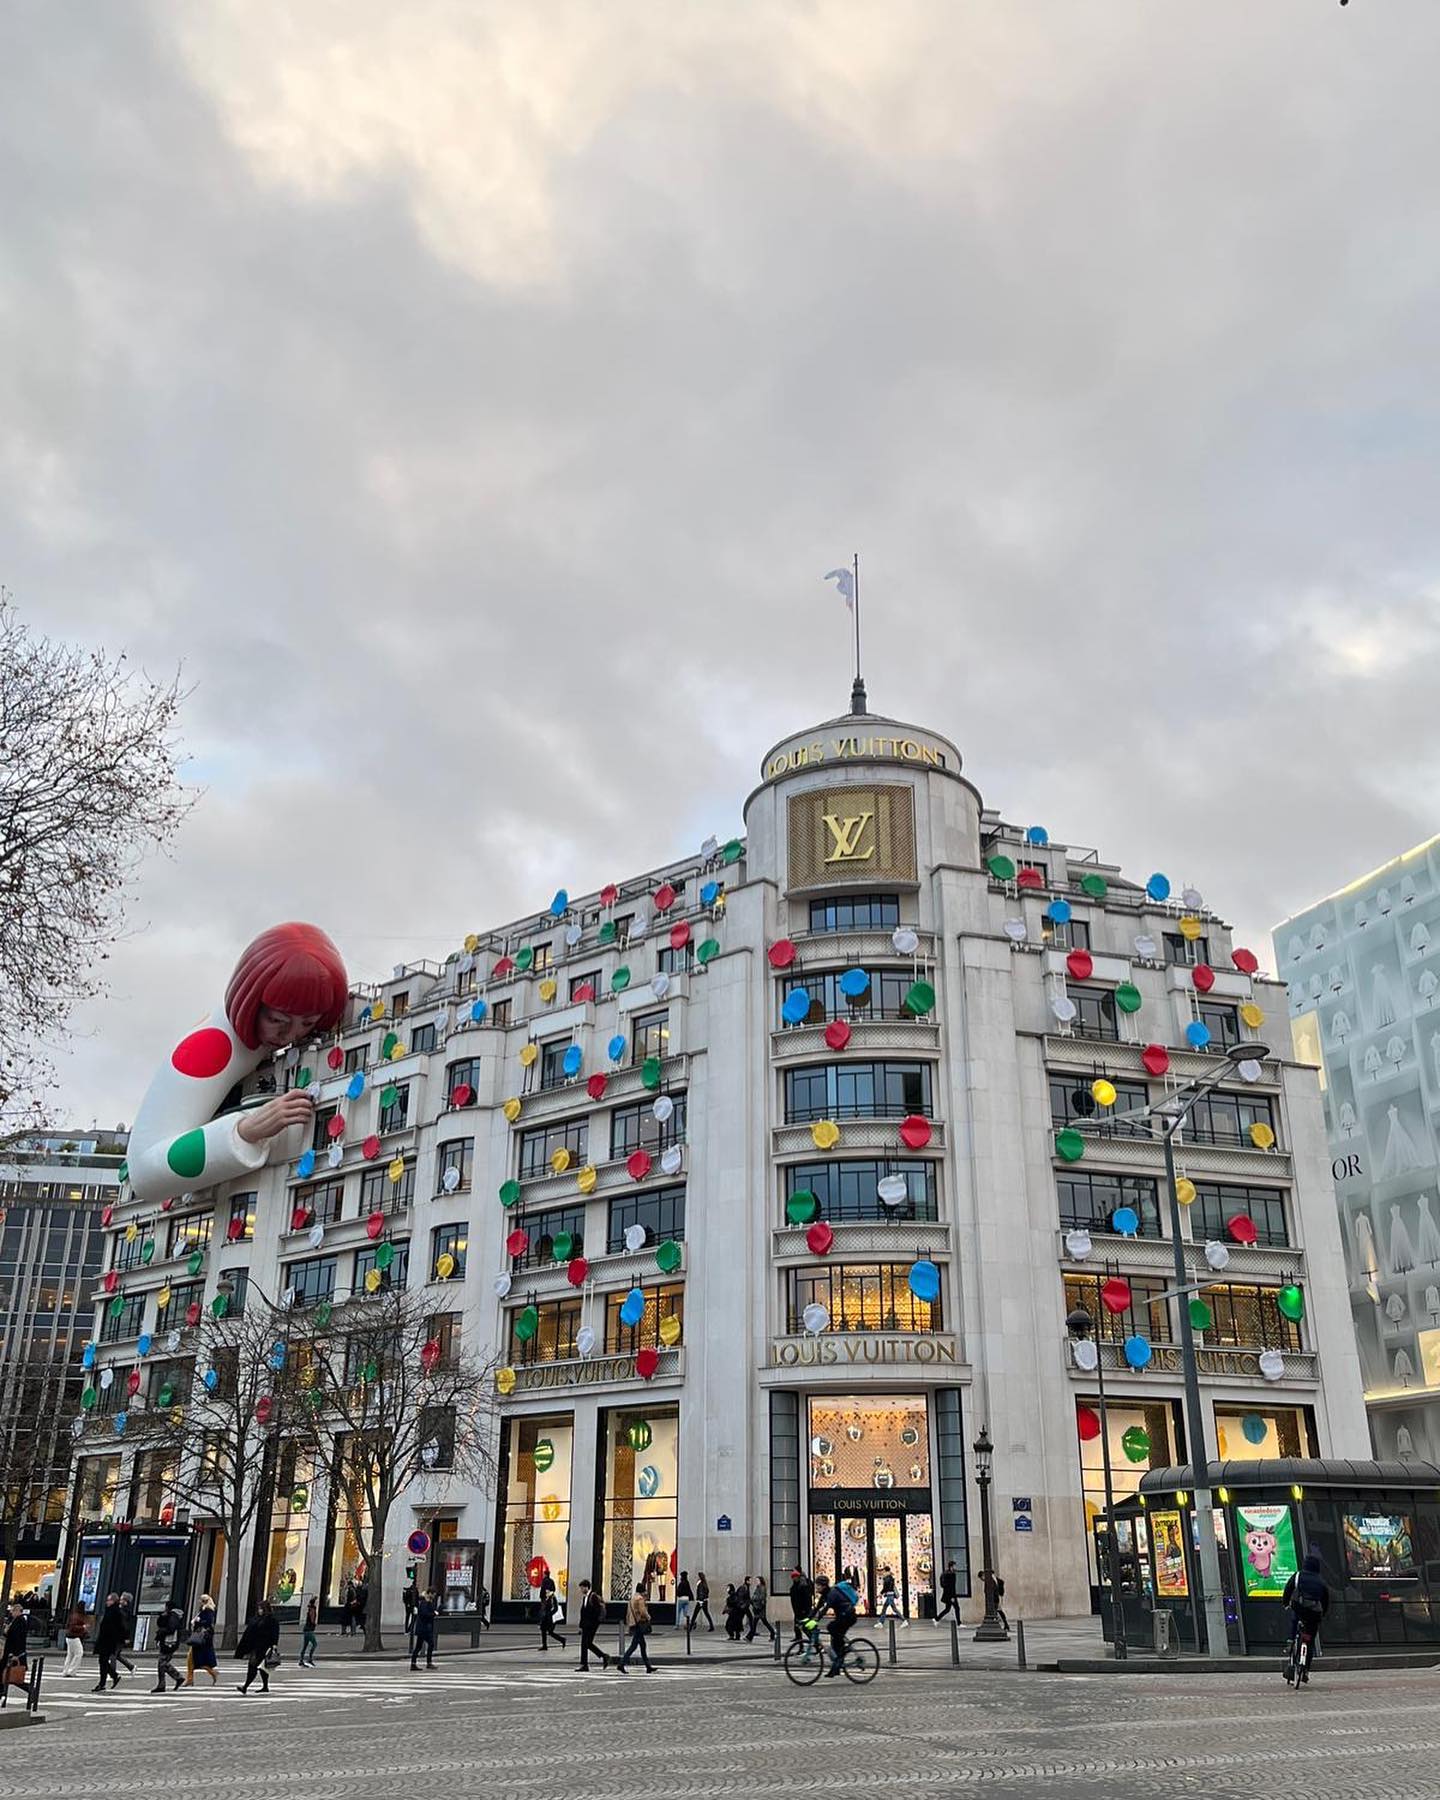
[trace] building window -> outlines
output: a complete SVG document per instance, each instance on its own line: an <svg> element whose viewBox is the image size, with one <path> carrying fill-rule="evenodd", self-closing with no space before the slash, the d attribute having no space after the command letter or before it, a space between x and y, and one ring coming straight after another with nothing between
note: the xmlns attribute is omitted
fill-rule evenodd
<svg viewBox="0 0 1440 1800"><path fill-rule="evenodd" d="M430 1022L415 1027L411 1033L410 1050L411 1054L432 1052L436 1049L437 1039L437 1029L435 1023Z"/></svg>
<svg viewBox="0 0 1440 1800"><path fill-rule="evenodd" d="M1220 1050L1228 1049L1242 1041L1237 1007L1213 1002L1200 1002L1198 1010L1199 1018L1211 1032L1211 1043L1214 1048Z"/></svg>
<svg viewBox="0 0 1440 1800"><path fill-rule="evenodd" d="M830 1222L871 1221L895 1217L931 1222L938 1218L935 1161L903 1158L893 1159L818 1161L788 1165L783 1172L785 1199L797 1191L814 1193L819 1203L819 1217ZM879 1181L897 1174L905 1180L907 1199L897 1206L886 1206L878 1196Z"/></svg>
<svg viewBox="0 0 1440 1800"><path fill-rule="evenodd" d="M491 1002L489 1013L490 1021L494 1027L502 1029L509 1027L512 1021L513 1000L509 997Z"/></svg>
<svg viewBox="0 0 1440 1800"><path fill-rule="evenodd" d="M462 1222L443 1225L435 1228L431 1235L431 1260L430 1267L432 1280L461 1278L465 1274L468 1243L468 1225ZM440 1259L447 1256L453 1260L453 1268L449 1276L443 1275L439 1267Z"/></svg>
<svg viewBox="0 0 1440 1800"><path fill-rule="evenodd" d="M582 1003L594 1001L601 991L602 973L596 968L571 977L569 982L568 995L571 1002Z"/></svg>
<svg viewBox="0 0 1440 1800"><path fill-rule="evenodd" d="M1202 1289L1199 1297L1211 1308L1213 1324L1199 1335L1206 1347L1272 1348L1297 1351L1303 1348L1299 1324L1286 1319L1276 1304L1277 1288L1224 1283Z"/></svg>
<svg viewBox="0 0 1440 1800"><path fill-rule="evenodd" d="M605 1412L601 1422L605 1444L602 1494L597 1525L600 1592L609 1604L622 1604L639 1586L651 1602L666 1602L671 1591L671 1564L678 1550L678 1410L674 1405L637 1407Z"/></svg>
<svg viewBox="0 0 1440 1800"><path fill-rule="evenodd" d="M1118 1097L1110 1107L1101 1109L1091 1095L1091 1085L1096 1076L1050 1072L1048 1079L1052 1121L1057 1129L1083 1121L1089 1125L1091 1136L1151 1136L1149 1119L1126 1120L1125 1115L1149 1107L1149 1093L1145 1082L1109 1076Z"/></svg>
<svg viewBox="0 0 1440 1800"><path fill-rule="evenodd" d="M1183 1135L1192 1143L1253 1148L1250 1126L1259 1124L1274 1132L1274 1119L1270 1096L1223 1091L1213 1091L1196 1101L1182 1129Z"/></svg>
<svg viewBox="0 0 1440 1800"><path fill-rule="evenodd" d="M458 1310L433 1314L428 1321L429 1340L439 1348L438 1367L445 1368L454 1368L459 1356L462 1332L462 1315Z"/></svg>
<svg viewBox="0 0 1440 1800"><path fill-rule="evenodd" d="M350 1074L363 1071L367 1066L371 1046L367 1043L346 1049L344 1056L343 1073Z"/></svg>
<svg viewBox="0 0 1440 1800"><path fill-rule="evenodd" d="M124 1296L124 1306L117 1312L112 1311L113 1302L106 1304L98 1341L107 1344L131 1339L139 1336L145 1308L145 1296Z"/></svg>
<svg viewBox="0 0 1440 1800"><path fill-rule="evenodd" d="M533 952L530 973L537 974L550 968L552 964L552 944L548 941L533 946Z"/></svg>
<svg viewBox="0 0 1440 1800"><path fill-rule="evenodd" d="M1195 1181L1196 1197L1190 1209L1193 1233L1199 1241L1226 1240L1228 1221L1238 1215L1249 1217L1257 1227L1257 1244L1274 1247L1288 1247L1291 1241L1288 1230L1286 1194L1284 1190L1245 1185Z"/></svg>
<svg viewBox="0 0 1440 1800"><path fill-rule="evenodd" d="M811 900L809 908L809 928L812 933L875 929L892 929L900 923L899 895L873 894Z"/></svg>
<svg viewBox="0 0 1440 1800"><path fill-rule="evenodd" d="M456 985L456 991L457 997L466 997L474 994L478 986L478 977L476 968L472 962L468 968L457 968Z"/></svg>
<svg viewBox="0 0 1440 1800"><path fill-rule="evenodd" d="M330 1256L313 1258L291 1263L283 1266L282 1277L286 1288L293 1290L295 1307L303 1308L334 1299L337 1259Z"/></svg>
<svg viewBox="0 0 1440 1800"><path fill-rule="evenodd" d="M669 1120L662 1124L654 1118L651 1101L616 1109L611 1116L610 1156L612 1160L622 1160L638 1149L643 1148L654 1153L685 1140L687 1104L686 1093L672 1094L674 1109Z"/></svg>
<svg viewBox="0 0 1440 1800"><path fill-rule="evenodd" d="M120 1479L121 1460L119 1455L100 1457L88 1457L81 1460L76 1480L79 1512L83 1519L99 1518L113 1513Z"/></svg>
<svg viewBox="0 0 1440 1800"><path fill-rule="evenodd" d="M283 1440L278 1451L278 1463L270 1525L265 1594L273 1604L283 1605L294 1601L301 1588L308 1541L310 1498L316 1483L316 1461L293 1439Z"/></svg>
<svg viewBox="0 0 1440 1800"><path fill-rule="evenodd" d="M447 1104L454 1105L453 1097L457 1089L466 1088L470 1089L470 1097L464 1104L472 1104L480 1086L481 1062L479 1058L468 1058L448 1064L446 1070L446 1090Z"/></svg>
<svg viewBox="0 0 1440 1800"><path fill-rule="evenodd" d="M317 1105L315 1109L311 1145L318 1155L328 1150L330 1142L328 1127L331 1120L337 1116L339 1109L336 1105L321 1106Z"/></svg>
<svg viewBox="0 0 1440 1800"><path fill-rule="evenodd" d="M187 1404L191 1394L195 1369L194 1358L152 1363L147 1371L147 1403L153 1408L159 1407L161 1394L167 1395L164 1407Z"/></svg>
<svg viewBox="0 0 1440 1800"><path fill-rule="evenodd" d="M836 1264L787 1272L788 1331L795 1335L804 1330L803 1315L806 1307L818 1301L829 1312L831 1332L863 1332L932 1333L943 1329L942 1299L927 1303L915 1297L908 1284L911 1262L900 1263Z"/></svg>
<svg viewBox="0 0 1440 1800"><path fill-rule="evenodd" d="M407 1122L410 1087L408 1083L394 1084L395 1098L391 1103L380 1107L378 1121L378 1131L382 1134L392 1133L404 1128Z"/></svg>
<svg viewBox="0 0 1440 1800"><path fill-rule="evenodd" d="M1319 1453L1312 1408L1280 1408L1252 1405L1225 1407L1217 1404L1215 1409L1218 1449L1220 1459L1245 1462L1276 1458L1317 1458ZM1253 1424L1258 1418L1264 1434L1257 1438Z"/></svg>
<svg viewBox="0 0 1440 1800"><path fill-rule="evenodd" d="M404 1017L408 1014L410 1006L410 992L407 990L394 995L390 1005L392 1016L397 1020Z"/></svg>
<svg viewBox="0 0 1440 1800"><path fill-rule="evenodd" d="M257 1194L253 1191L232 1196L229 1202L229 1211L227 1229L227 1242L248 1242L253 1240L255 1232Z"/></svg>
<svg viewBox="0 0 1440 1800"><path fill-rule="evenodd" d="M248 1294L249 1269L244 1267L223 1270L220 1275L217 1291L225 1293L229 1297L228 1317L237 1318L244 1316Z"/></svg>
<svg viewBox="0 0 1440 1800"><path fill-rule="evenodd" d="M522 1133L519 1144L519 1175L522 1180L551 1173L551 1158L561 1149L568 1151L570 1168L585 1163L588 1143L588 1121L584 1118L559 1122Z"/></svg>
<svg viewBox="0 0 1440 1800"><path fill-rule="evenodd" d="M159 1335L186 1327L187 1317L192 1307L199 1307L203 1302L206 1284L203 1279L171 1285L169 1289L170 1298L168 1304L162 1306L157 1303L155 1333Z"/></svg>
<svg viewBox="0 0 1440 1800"><path fill-rule="evenodd" d="M297 1187L293 1195L293 1213L311 1215L306 1222L328 1225L339 1222L343 1214L344 1182L339 1180L328 1180ZM286 1229L294 1228L292 1221L286 1221Z"/></svg>
<svg viewBox="0 0 1440 1800"><path fill-rule="evenodd" d="M373 1269L379 1274L379 1289L404 1288L407 1284L410 1241L402 1238L391 1245L393 1256L388 1268L379 1270L376 1259L380 1244L370 1245L356 1253L354 1270L353 1291L357 1295L367 1292L366 1279Z"/></svg>
<svg viewBox="0 0 1440 1800"><path fill-rule="evenodd" d="M1065 1304L1067 1313L1082 1305L1095 1322L1095 1333L1104 1341L1119 1345L1132 1335L1143 1335L1153 1342L1168 1343L1172 1341L1169 1304L1161 1297L1167 1284L1159 1278L1126 1276L1131 1294L1131 1306L1122 1313L1111 1312L1101 1300L1101 1290L1107 1277L1102 1273L1079 1275L1066 1273L1064 1280Z"/></svg>
<svg viewBox="0 0 1440 1800"><path fill-rule="evenodd" d="M368 1217L376 1212L390 1217L404 1210L413 1201L415 1163L407 1159L402 1176L398 1181L391 1181L388 1165L367 1169L361 1177L359 1217Z"/></svg>
<svg viewBox="0 0 1440 1800"><path fill-rule="evenodd" d="M1164 959L1169 965L1188 966L1201 963L1208 964L1210 960L1208 937L1202 935L1192 941L1179 932L1163 934Z"/></svg>
<svg viewBox="0 0 1440 1800"><path fill-rule="evenodd" d="M1160 1219L1157 1182L1153 1178L1098 1172L1069 1170L1056 1173L1061 1228L1111 1232L1110 1218L1117 1208L1129 1207L1138 1215L1140 1237L1160 1237Z"/></svg>
<svg viewBox="0 0 1440 1800"><path fill-rule="evenodd" d="M211 1240L214 1213L208 1211L202 1214L193 1214L172 1220L170 1227L168 1256L172 1257L187 1256L195 1250L207 1248Z"/></svg>
<svg viewBox="0 0 1440 1800"><path fill-rule="evenodd" d="M513 1365L544 1363L572 1359L576 1356L575 1335L582 1323L583 1302L578 1295L538 1304L533 1308L538 1316L537 1330L526 1341L515 1333L515 1326L524 1308L511 1309L508 1316L508 1333L510 1345L510 1359Z"/></svg>
<svg viewBox="0 0 1440 1800"><path fill-rule="evenodd" d="M469 1192L472 1182L474 1147L473 1139L450 1141L439 1146L437 1158L437 1193ZM456 1179L448 1182L447 1177L452 1168L456 1173Z"/></svg>
<svg viewBox="0 0 1440 1800"><path fill-rule="evenodd" d="M498 1599L507 1602L531 1602L535 1592L529 1581L530 1564L537 1558L543 1559L555 1576L559 1598L566 1598L566 1576L571 1559L569 1534L573 1431L570 1414L553 1418L510 1418L504 1422L502 1559Z"/></svg>
<svg viewBox="0 0 1440 1800"><path fill-rule="evenodd" d="M669 1055L669 1014L667 1010L637 1016L633 1022L632 1063L639 1065L652 1058L663 1059Z"/></svg>
<svg viewBox="0 0 1440 1800"><path fill-rule="evenodd" d="M1088 950L1092 949L1091 928L1087 920L1073 916L1068 922L1058 923L1042 917L1041 930L1042 941L1047 948L1065 951L1081 949Z"/></svg>
<svg viewBox="0 0 1440 1800"><path fill-rule="evenodd" d="M854 1063L824 1064L785 1072L786 1122L807 1123L822 1119L897 1117L932 1113L930 1064L916 1062Z"/></svg>
<svg viewBox="0 0 1440 1800"><path fill-rule="evenodd" d="M1108 990L1089 988L1071 983L1066 990L1078 1010L1071 1029L1075 1035L1112 1041L1119 1041L1119 1024L1113 993Z"/></svg>
<svg viewBox="0 0 1440 1800"><path fill-rule="evenodd" d="M550 1209L516 1219L511 1228L523 1230L528 1234L528 1248L519 1258L512 1258L512 1269L548 1266L555 1262L554 1239L561 1234L568 1234L571 1241L565 1260L581 1255L584 1241L585 1209L584 1205Z"/></svg>
<svg viewBox="0 0 1440 1800"><path fill-rule="evenodd" d="M572 1047L573 1040L568 1036L547 1041L540 1045L540 1087L542 1091L570 1085L575 1078L567 1075L563 1066L566 1054Z"/></svg>
<svg viewBox="0 0 1440 1800"><path fill-rule="evenodd" d="M657 956L657 971L673 975L687 972L692 967L694 947L693 942L688 941L684 945L676 947L668 944L662 945Z"/></svg>
<svg viewBox="0 0 1440 1800"><path fill-rule="evenodd" d="M797 1021L787 1020L781 1012L777 1024L801 1026L822 1024L835 1018L900 1020L912 1017L903 1004L915 978L909 971L882 969L871 973L870 985L865 994L852 1001L840 991L839 983L845 971L841 970L786 976L780 985L780 1005L793 993L801 990L809 996L810 1004L807 1014Z"/></svg>
<svg viewBox="0 0 1440 1800"><path fill-rule="evenodd" d="M143 1251L148 1240L146 1234L142 1231L129 1241L123 1234L113 1240L110 1262L110 1268L123 1272L141 1265ZM37 1310L47 1311L54 1310L53 1305L47 1305L37 1301ZM10 1265L0 1265L6 1275L10 1275Z"/></svg>
<svg viewBox="0 0 1440 1800"><path fill-rule="evenodd" d="M659 1322L671 1316L680 1321L683 1333L684 1283L670 1283L644 1289L644 1314L635 1326L625 1325L619 1316L629 1290L606 1295L605 1349L608 1354L629 1354L643 1347L661 1348L664 1342L659 1335Z"/></svg>
<svg viewBox="0 0 1440 1800"><path fill-rule="evenodd" d="M647 1246L662 1243L668 1239L683 1240L685 1225L685 1186L681 1185L621 1197L609 1202L607 1249L611 1255L625 1251L625 1233L633 1225L642 1225L647 1231Z"/></svg>

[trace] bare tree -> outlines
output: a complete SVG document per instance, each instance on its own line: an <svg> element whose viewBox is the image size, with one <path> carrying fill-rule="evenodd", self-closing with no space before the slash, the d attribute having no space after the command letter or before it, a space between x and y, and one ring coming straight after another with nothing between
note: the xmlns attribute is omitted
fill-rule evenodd
<svg viewBox="0 0 1440 1800"><path fill-rule="evenodd" d="M178 782L177 717L183 696L177 678L163 686L128 668L125 659L32 635L0 589L0 1134L22 1132L43 1123L41 1096L54 1078L47 1047L55 1042L76 1003L102 990L99 968L119 930L128 891L144 849L167 842L192 802Z"/></svg>
<svg viewBox="0 0 1440 1800"><path fill-rule="evenodd" d="M318 1464L328 1460L335 1490L365 1567L370 1597L365 1619L365 1651L380 1651L385 1541L394 1507L414 1484L462 1482L492 1489L496 1457L495 1355L462 1351L436 1334L431 1300L393 1285L338 1306L327 1326L298 1351L287 1412L291 1425L306 1436Z"/></svg>
<svg viewBox="0 0 1440 1800"><path fill-rule="evenodd" d="M129 1406L125 1440L138 1452L152 1455L164 1471L164 1485L179 1506L219 1521L225 1531L224 1600L221 1646L234 1648L241 1614L240 1548L256 1518L283 1438L288 1435L286 1369L294 1362L302 1317L257 1299L252 1288L240 1315L205 1310L186 1340L184 1359L154 1365L147 1371L148 1389L143 1406Z"/></svg>
<svg viewBox="0 0 1440 1800"><path fill-rule="evenodd" d="M4 1573L0 1583L0 1612L10 1600L20 1529L27 1520L42 1512L51 1489L62 1480L69 1457L69 1443L62 1418L67 1389L74 1390L75 1380L60 1356L9 1365L0 1384L0 1553L4 1559Z"/></svg>

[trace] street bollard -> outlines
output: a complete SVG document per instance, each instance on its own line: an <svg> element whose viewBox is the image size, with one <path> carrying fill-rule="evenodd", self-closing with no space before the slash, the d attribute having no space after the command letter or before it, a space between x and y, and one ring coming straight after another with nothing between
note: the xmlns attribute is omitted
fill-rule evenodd
<svg viewBox="0 0 1440 1800"><path fill-rule="evenodd" d="M481 1614L477 1611L472 1618L470 1629L470 1643L472 1648L477 1648L480 1640L481 1624Z"/></svg>
<svg viewBox="0 0 1440 1800"><path fill-rule="evenodd" d="M951 1655L952 1665L958 1668L960 1664L958 1620L952 1617L950 1626L951 1640Z"/></svg>
<svg viewBox="0 0 1440 1800"><path fill-rule="evenodd" d="M771 1638L773 1659L778 1665L782 1660L781 1632L777 1629L772 1632Z"/></svg>
<svg viewBox="0 0 1440 1800"><path fill-rule="evenodd" d="M888 1629L888 1663L893 1666L897 1663L896 1634L896 1623L894 1614L890 1614L887 1619Z"/></svg>
<svg viewBox="0 0 1440 1800"><path fill-rule="evenodd" d="M692 1648L691 1641L693 1626L693 1615L687 1614L685 1630L686 1644L686 1656L692 1655Z"/></svg>
<svg viewBox="0 0 1440 1800"><path fill-rule="evenodd" d="M1016 1619L1016 1637L1018 1666L1022 1671L1027 1669L1027 1665L1025 1641L1025 1629L1023 1619Z"/></svg>
<svg viewBox="0 0 1440 1800"><path fill-rule="evenodd" d="M33 1661L31 1678L27 1690L27 1711L33 1713L38 1711L39 1699L45 1664L45 1658L41 1656Z"/></svg>

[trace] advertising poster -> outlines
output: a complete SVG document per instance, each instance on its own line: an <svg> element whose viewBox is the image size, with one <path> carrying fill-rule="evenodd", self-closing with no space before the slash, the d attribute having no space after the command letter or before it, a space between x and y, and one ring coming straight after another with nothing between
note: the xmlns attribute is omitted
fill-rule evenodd
<svg viewBox="0 0 1440 1800"><path fill-rule="evenodd" d="M78 1596L78 1603L88 1611L93 1611L95 1607L99 1584L102 1559L98 1556L86 1556L82 1560Z"/></svg>
<svg viewBox="0 0 1440 1800"><path fill-rule="evenodd" d="M1236 1507L1245 1597L1250 1598L1281 1598L1288 1580L1299 1570L1290 1508L1282 1505Z"/></svg>
<svg viewBox="0 0 1440 1800"><path fill-rule="evenodd" d="M1355 1580L1416 1580L1419 1575L1414 1549L1412 1520L1407 1516L1347 1513L1343 1524L1346 1558L1350 1574Z"/></svg>
<svg viewBox="0 0 1440 1800"><path fill-rule="evenodd" d="M1151 1513L1150 1520L1154 1544L1157 1592L1162 1597L1183 1598L1188 1596L1188 1580L1184 1553L1181 1516L1177 1511Z"/></svg>
<svg viewBox="0 0 1440 1800"><path fill-rule="evenodd" d="M177 1558L167 1555L145 1556L141 1563L139 1586L136 1598L136 1612L141 1613L157 1613L163 1610L171 1597Z"/></svg>

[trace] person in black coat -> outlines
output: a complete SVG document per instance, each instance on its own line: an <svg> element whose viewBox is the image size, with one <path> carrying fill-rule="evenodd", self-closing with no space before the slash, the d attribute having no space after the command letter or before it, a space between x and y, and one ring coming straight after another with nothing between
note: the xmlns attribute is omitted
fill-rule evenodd
<svg viewBox="0 0 1440 1800"><path fill-rule="evenodd" d="M694 1626L698 1627L700 1616L704 1615L709 1631L713 1632L715 1628L708 1604L710 1592L708 1581L703 1571L698 1571L694 1594Z"/></svg>
<svg viewBox="0 0 1440 1800"><path fill-rule="evenodd" d="M554 1637L563 1650L565 1646L565 1640L556 1628L556 1621L561 1609L554 1583L547 1576L541 1590L540 1613L541 1650L549 1650L549 1637Z"/></svg>
<svg viewBox="0 0 1440 1800"><path fill-rule="evenodd" d="M125 1641L126 1626L118 1593L107 1594L105 1609L100 1620L96 1636L96 1652L100 1667L100 1678L94 1692L104 1692L107 1685L118 1688L119 1680L116 1658Z"/></svg>
<svg viewBox="0 0 1440 1800"><path fill-rule="evenodd" d="M796 1567L792 1572L789 1597L794 1623L794 1641L802 1644L807 1641L807 1635L802 1627L804 1622L812 1617L815 1598L815 1586L803 1569Z"/></svg>
<svg viewBox="0 0 1440 1800"><path fill-rule="evenodd" d="M958 1579L955 1562L951 1558L942 1573L940 1583L940 1596L942 1603L935 1620L936 1625L948 1613L952 1613L958 1625L960 1619L957 1593Z"/></svg>
<svg viewBox="0 0 1440 1800"><path fill-rule="evenodd" d="M611 1659L596 1643L596 1635L605 1620L606 1610L604 1602L588 1581L582 1581L579 1586L580 1604L578 1618L580 1637L580 1670L589 1671L589 1657L592 1653L599 1657L603 1667L608 1669Z"/></svg>
<svg viewBox="0 0 1440 1800"><path fill-rule="evenodd" d="M425 1651L427 1668L433 1668L437 1628L437 1610L436 1597L433 1589L417 1593L413 1611L411 1665L412 1671L418 1667L418 1660L422 1647Z"/></svg>
<svg viewBox="0 0 1440 1800"><path fill-rule="evenodd" d="M11 1599L5 1627L3 1647L3 1660L4 1680L9 1681L11 1667L18 1666L24 1675L27 1669L27 1640L29 1623L23 1603L18 1599Z"/></svg>
<svg viewBox="0 0 1440 1800"><path fill-rule="evenodd" d="M246 1657L248 1666L245 1681L238 1685L238 1692L247 1693L258 1672L264 1692L269 1693L269 1674L265 1659L279 1643L279 1625L269 1601L261 1601L254 1617L248 1622L236 1648L236 1657Z"/></svg>
<svg viewBox="0 0 1440 1800"><path fill-rule="evenodd" d="M124 1627L124 1636L122 1645L117 1651L115 1661L118 1666L123 1666L132 1675L135 1671L135 1663L123 1652L133 1644L136 1627L133 1605L133 1596L126 1591L120 1595L119 1605Z"/></svg>
<svg viewBox="0 0 1440 1800"><path fill-rule="evenodd" d="M155 1620L155 1650L157 1658L157 1683L151 1693L165 1693L167 1676L172 1679L176 1690L184 1685L184 1676L172 1661L184 1631L184 1618L172 1600L167 1600L166 1606Z"/></svg>

